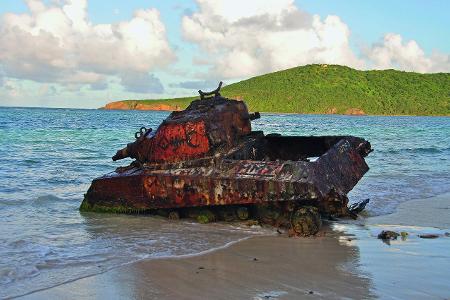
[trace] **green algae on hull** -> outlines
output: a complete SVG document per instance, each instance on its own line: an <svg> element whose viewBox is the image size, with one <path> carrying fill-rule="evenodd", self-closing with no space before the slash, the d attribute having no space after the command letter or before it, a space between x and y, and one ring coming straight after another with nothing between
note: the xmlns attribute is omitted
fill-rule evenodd
<svg viewBox="0 0 450 300"><path fill-rule="evenodd" d="M80 213L81 212L89 212L102 213L125 214L138 214L149 213L152 211L148 209L140 209L131 207L121 206L122 205L107 206L96 204L90 204L86 196L85 196L79 208Z"/></svg>

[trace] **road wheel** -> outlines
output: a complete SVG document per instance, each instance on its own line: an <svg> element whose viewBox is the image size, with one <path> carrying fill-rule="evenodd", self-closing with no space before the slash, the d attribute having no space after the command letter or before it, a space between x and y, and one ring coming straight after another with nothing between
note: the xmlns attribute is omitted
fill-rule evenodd
<svg viewBox="0 0 450 300"><path fill-rule="evenodd" d="M236 211L237 217L241 220L247 220L249 217L249 212L247 208L248 207L238 207Z"/></svg>
<svg viewBox="0 0 450 300"><path fill-rule="evenodd" d="M170 211L168 214L168 219L171 220L178 220L180 219L180 215L179 215L178 211Z"/></svg>
<svg viewBox="0 0 450 300"><path fill-rule="evenodd" d="M214 213L211 210L207 209L202 209L199 213L196 219L197 219L197 222L204 224L216 221L216 217Z"/></svg>
<svg viewBox="0 0 450 300"><path fill-rule="evenodd" d="M291 218L291 228L295 233L296 235L303 236L310 236L316 234L320 229L322 223L319 212L317 208L312 206L305 206L297 209L292 213Z"/></svg>
<svg viewBox="0 0 450 300"><path fill-rule="evenodd" d="M226 222L231 222L236 220L236 215L233 209L227 208L222 208L219 215L220 215L221 219L225 221Z"/></svg>
<svg viewBox="0 0 450 300"><path fill-rule="evenodd" d="M280 210L277 208L266 204L256 205L256 215L259 220L262 224L268 224L274 226L281 214Z"/></svg>

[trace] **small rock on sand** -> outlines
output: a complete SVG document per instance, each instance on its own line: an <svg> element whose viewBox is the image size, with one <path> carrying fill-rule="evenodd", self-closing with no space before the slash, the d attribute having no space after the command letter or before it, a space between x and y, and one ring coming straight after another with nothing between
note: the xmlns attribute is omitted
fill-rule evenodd
<svg viewBox="0 0 450 300"><path fill-rule="evenodd" d="M378 239L387 240L395 240L400 235L396 232L387 230L383 230L378 236Z"/></svg>
<svg viewBox="0 0 450 300"><path fill-rule="evenodd" d="M420 234L419 237L425 239L432 239L437 238L440 236L436 234Z"/></svg>

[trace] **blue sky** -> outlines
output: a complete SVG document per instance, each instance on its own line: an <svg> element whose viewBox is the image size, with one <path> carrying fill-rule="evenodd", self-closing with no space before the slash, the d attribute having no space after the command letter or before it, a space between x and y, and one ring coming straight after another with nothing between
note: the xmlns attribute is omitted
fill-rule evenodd
<svg viewBox="0 0 450 300"><path fill-rule="evenodd" d="M315 1L296 1L299 5L307 10L324 16L332 14L338 15L348 24L356 38L368 43L378 40L387 33L392 32L399 33L406 39L415 39L428 53L434 49L439 49L445 52L450 52L450 19L447 14L450 9L450 2L446 0L425 0L367 1L352 0L336 1L317 0Z"/></svg>
<svg viewBox="0 0 450 300"><path fill-rule="evenodd" d="M126 1L74 0L30 1L2 0L0 6L0 105L15 106L83 107L94 108L104 105L108 101L124 99L167 98L193 94L197 88L212 88L219 79L230 83L256 75L309 63L337 63L360 69L377 69L394 68L407 71L430 72L449 72L450 34L450 19L446 14L450 9L450 2L442 0L376 1L287 0L239 1Z"/></svg>

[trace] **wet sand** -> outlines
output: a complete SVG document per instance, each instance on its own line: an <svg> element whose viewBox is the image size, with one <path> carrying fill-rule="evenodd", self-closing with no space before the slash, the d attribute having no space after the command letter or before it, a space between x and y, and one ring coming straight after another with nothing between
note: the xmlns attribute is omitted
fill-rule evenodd
<svg viewBox="0 0 450 300"><path fill-rule="evenodd" d="M329 229L325 229L324 236L309 238L288 238L284 236L270 236L250 238L222 249L198 256L147 260L111 270L102 274L81 279L26 296L26 299L217 299L305 299L314 298L325 299L348 298L356 299L371 298L406 299L450 299L450 237L445 236L450 216L450 193L436 198L409 202L401 206L394 215L366 219L365 224L333 223ZM375 237L383 228L409 232L407 239L384 243ZM441 236L436 239L422 239L417 236L423 233L434 233Z"/></svg>
<svg viewBox="0 0 450 300"><path fill-rule="evenodd" d="M395 213L388 215L370 218L367 223L370 224L392 224L409 226L434 227L444 229L450 229L450 192L433 198L417 200L413 200L400 204Z"/></svg>

